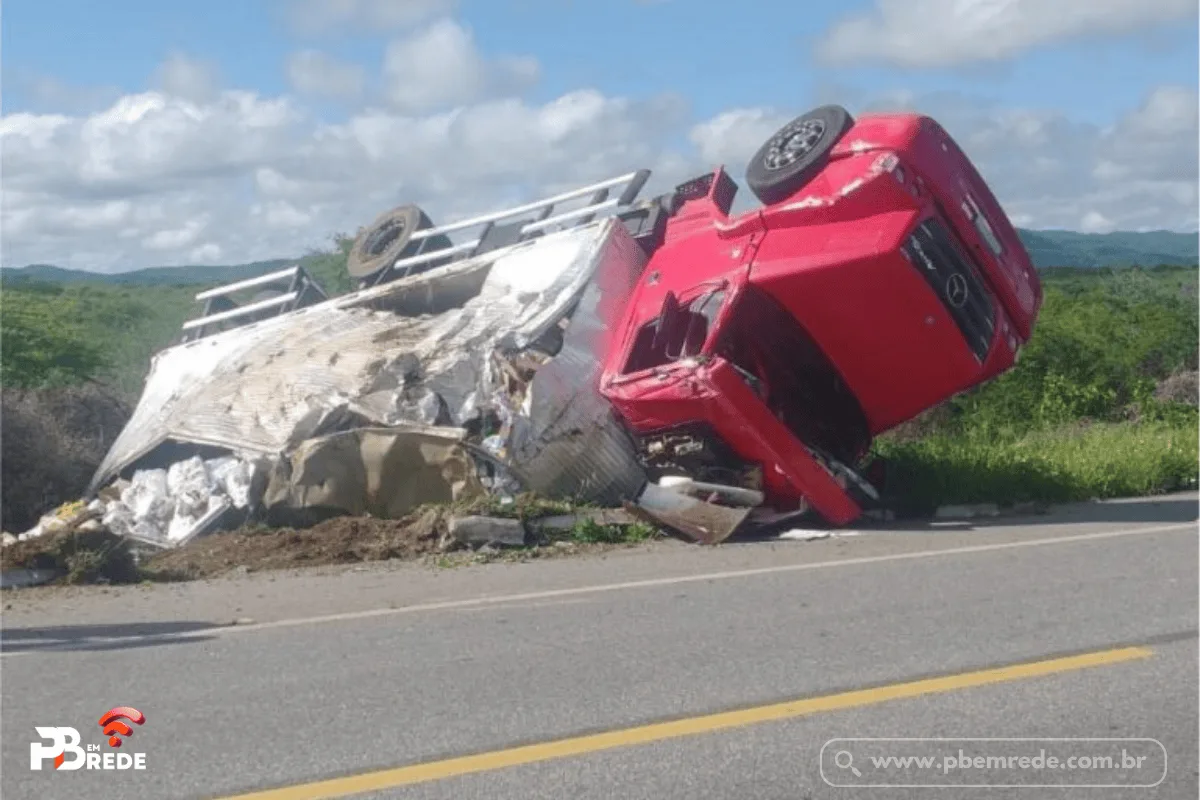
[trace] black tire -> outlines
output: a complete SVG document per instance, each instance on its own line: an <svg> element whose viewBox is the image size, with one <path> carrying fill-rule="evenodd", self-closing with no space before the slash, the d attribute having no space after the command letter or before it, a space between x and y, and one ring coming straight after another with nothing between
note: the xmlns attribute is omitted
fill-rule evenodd
<svg viewBox="0 0 1200 800"><path fill-rule="evenodd" d="M794 194L817 175L825 164L831 151L837 143L854 124L853 118L845 108L839 105L827 105L812 110L794 119L774 134L754 155L747 168L746 181L749 188L761 202L768 205L779 202Z"/></svg>
<svg viewBox="0 0 1200 800"><path fill-rule="evenodd" d="M423 242L410 242L413 232L434 227L432 220L416 205L404 205L383 213L357 235L348 255L347 270L351 277L360 281L373 277L399 259L415 255L419 247L424 243L423 253L450 247L452 243L446 235L439 235ZM418 265L417 271L423 271L431 267L432 263Z"/></svg>

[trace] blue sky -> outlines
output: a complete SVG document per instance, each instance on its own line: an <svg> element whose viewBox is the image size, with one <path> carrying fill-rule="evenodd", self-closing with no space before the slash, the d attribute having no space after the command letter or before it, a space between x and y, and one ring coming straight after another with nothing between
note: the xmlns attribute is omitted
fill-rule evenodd
<svg viewBox="0 0 1200 800"><path fill-rule="evenodd" d="M862 92L881 89L948 90L976 94L1007 104L1061 110L1076 119L1104 124L1137 102L1149 86L1183 81L1197 84L1197 33L1195 25L1164 24L1102 43L1086 38L1037 49L1009 62L952 69L903 71L880 67L831 67L812 63L813 42L839 18L869 2L848 0L844 4L771 0L741 2L733 14L729 3L710 0L638 3L627 0L468 0L459 7L485 53L532 53L542 62L544 78L532 97L543 101L585 84L622 96L680 91L690 99L698 116L709 116L734 105L811 105L821 85L846 85ZM300 33L286 23L286 3L227 0L155 2L151 0L15 0L3 8L3 60L10 79L5 86L5 107L9 112L39 105L20 77L22 72L52 76L69 85L109 85L129 93L144 89L162 60L174 52L191 53L216 63L228 83L274 95L287 90L284 61L295 47L319 45L346 60L377 68L390 33L341 32L331 37Z"/></svg>
<svg viewBox="0 0 1200 800"><path fill-rule="evenodd" d="M203 256L227 261L257 256L300 235L306 244L354 223L328 190L307 195L297 186L315 177L290 171L271 153L285 147L312 148L372 119L405 129L466 107L479 117L508 102L544 119L556 102L589 89L604 102L589 106L616 136L643 136L636 146L592 132L587 145L611 155L614 170L641 165L618 163L623 152L648 158L667 173L715 156L728 157L739 176L756 134L776 120L822 102L841 102L856 111L897 105L937 115L973 156L1020 225L1100 230L1147 227L1194 229L1196 199L1182 183L1195 183L1195 126L1186 123L1197 85L1197 31L1194 4L1173 0L914 0L849 0L843 4L748 0L735 4L701 0L239 0L150 2L146 0L15 0L5 4L2 22L3 106L10 144L34 147L31 119L65 118L41 155L52 161L54 147L80 167L74 175L36 175L22 162L18 193L5 199L5 223L17 239L5 246L4 259L43 258L106 270L122 264ZM142 163L122 156L106 166L104 196L99 199L88 121L120 100L156 91L167 103L129 125L216 118L240 91L259 103L282 102L293 115L276 140L238 162L244 178L221 188L204 179L189 187L166 175L179 159ZM441 74L460 76L444 104L432 96L406 100L389 88L398 79L385 68L386 55L444 21L470 40ZM411 177L392 157L359 141L356 157L364 148L387 162L430 208L459 214L463 193L508 196L503 182L528 184L518 173L488 168L487 191L465 179ZM345 73L347 91L304 91L289 65L299 52L316 53ZM284 226L267 240L216 230L231 199ZM1162 225L1124 209L1143 200L1096 180L1120 175L1152 194L1151 175L1174 200L1162 208ZM1155 164L1143 169L1119 133L1137 128L1140 108L1170 119L1155 126ZM1079 194L1094 199L1067 213L1038 178L1054 171L1079 177ZM34 222L33 203L78 203L76 224ZM1047 168L1020 180L1001 164L1036 161ZM263 169L287 179L292 195L264 187ZM113 219L123 238L104 250L104 219ZM203 231L187 234L180 213L201 214ZM1073 148L1067 132L1087 139L1088 163ZM202 182L212 193L211 208L194 196ZM185 135L179 157L199 157ZM323 150L330 171L337 171L337 154ZM352 213L375 215L364 200ZM180 248L135 245L179 241ZM205 171L202 157L187 174ZM221 135L240 123L223 121ZM381 187L367 193L387 200Z"/></svg>

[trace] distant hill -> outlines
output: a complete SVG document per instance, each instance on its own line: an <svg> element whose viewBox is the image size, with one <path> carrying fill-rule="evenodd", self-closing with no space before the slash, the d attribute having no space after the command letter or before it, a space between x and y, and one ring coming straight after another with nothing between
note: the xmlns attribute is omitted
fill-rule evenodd
<svg viewBox="0 0 1200 800"><path fill-rule="evenodd" d="M1154 266L1161 264L1180 265L1194 265L1200 263L1200 247L1197 235L1166 231L1134 232L1115 232L1104 234L1088 234L1062 230L1022 230L1018 231L1036 266L1040 268L1059 266L1093 267Z"/></svg>
<svg viewBox="0 0 1200 800"><path fill-rule="evenodd" d="M1038 269L1061 266L1088 267L1156 266L1161 264L1190 266L1200 264L1200 246L1197 235L1166 231L1090 234L1061 230L1022 230L1018 232ZM6 282L31 281L62 284L92 282L113 285L188 285L225 283L258 276L301 261L306 263L311 257L300 259L278 259L231 266L195 266L157 267L117 273L97 273L40 264L19 268L0 268L0 279Z"/></svg>
<svg viewBox="0 0 1200 800"><path fill-rule="evenodd" d="M81 270L66 269L51 265L37 264L19 268L5 268L0 271L0 279L5 282L26 281L67 284L78 283L100 283L110 285L137 285L146 286L169 285L202 285L232 282L268 273L296 263L298 259L276 259L231 266L194 266L156 267L117 273L99 273Z"/></svg>

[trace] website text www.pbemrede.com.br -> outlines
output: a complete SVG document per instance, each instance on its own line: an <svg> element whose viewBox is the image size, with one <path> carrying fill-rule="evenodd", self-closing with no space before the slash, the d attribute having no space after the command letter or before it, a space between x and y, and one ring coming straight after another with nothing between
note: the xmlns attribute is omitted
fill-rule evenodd
<svg viewBox="0 0 1200 800"><path fill-rule="evenodd" d="M826 741L820 752L820 772L825 782L831 786L860 787L1091 787L1153 787L1165 780L1168 756L1163 745L1155 739L1081 738L1034 739L1030 738L845 738Z"/></svg>

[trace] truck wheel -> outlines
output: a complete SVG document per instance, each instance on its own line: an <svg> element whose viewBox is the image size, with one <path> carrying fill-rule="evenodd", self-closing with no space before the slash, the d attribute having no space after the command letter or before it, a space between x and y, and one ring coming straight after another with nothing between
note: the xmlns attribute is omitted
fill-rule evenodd
<svg viewBox="0 0 1200 800"><path fill-rule="evenodd" d="M827 105L812 110L794 119L774 134L753 157L746 171L746 184L761 202L769 205L783 200L797 192L820 172L833 148L854 123L851 114L841 105Z"/></svg>
<svg viewBox="0 0 1200 800"><path fill-rule="evenodd" d="M410 242L413 232L434 227L429 217L417 205L404 205L383 213L359 233L354 242L347 257L347 270L351 277L360 281L374 276L401 258L415 255L419 247L424 243L423 253L450 247L452 243L446 235L440 235L425 241ZM418 271L429 268L430 264L421 264Z"/></svg>

